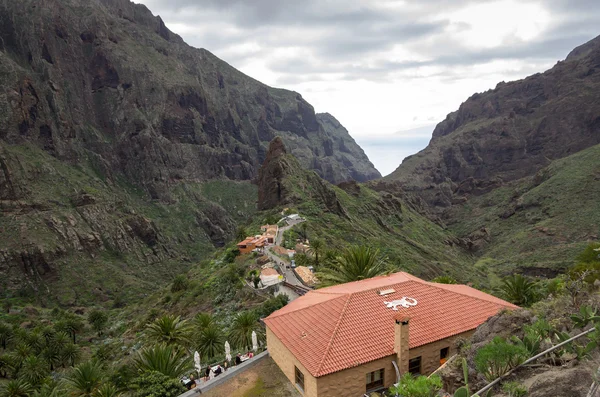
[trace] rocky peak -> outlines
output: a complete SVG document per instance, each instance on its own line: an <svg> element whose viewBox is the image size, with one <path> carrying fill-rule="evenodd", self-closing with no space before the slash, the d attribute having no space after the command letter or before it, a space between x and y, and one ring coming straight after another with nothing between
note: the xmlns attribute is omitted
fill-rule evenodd
<svg viewBox="0 0 600 397"><path fill-rule="evenodd" d="M266 210L283 206L304 203L308 201L314 201L326 210L344 216L348 215L339 201L332 185L322 179L314 172L303 169L297 159L292 155L288 153L281 137L276 137L270 143L266 158L258 173L258 210Z"/></svg>
<svg viewBox="0 0 600 397"><path fill-rule="evenodd" d="M286 148L281 137L277 136L270 142L265 161L262 165L267 164L272 162L276 159L287 154Z"/></svg>

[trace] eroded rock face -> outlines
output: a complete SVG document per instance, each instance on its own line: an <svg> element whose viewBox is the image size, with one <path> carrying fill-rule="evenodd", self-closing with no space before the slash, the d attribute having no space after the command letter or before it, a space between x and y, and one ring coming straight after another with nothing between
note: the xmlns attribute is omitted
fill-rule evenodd
<svg viewBox="0 0 600 397"><path fill-rule="evenodd" d="M213 248L225 245L233 236L237 224L255 210L253 196L236 208L204 198L201 186L209 181L235 181L247 185L258 176L258 169L265 159L270 140L279 135L298 156L301 165L336 183L352 179L366 180L381 176L342 126L330 127L298 93L268 87L241 73L207 51L188 46L143 5L126 0L25 0L0 2L0 209L0 274L11 289L59 279L65 286L72 273L84 274L90 263L105 265L109 278L142 271L141 282L185 269L185 262ZM99 277L85 279L86 289L93 290Z"/></svg>
<svg viewBox="0 0 600 397"><path fill-rule="evenodd" d="M435 129L429 146L419 153L406 159L386 180L400 182L404 190L416 192L440 213L446 208L463 202L472 196L484 194L510 181L534 175L553 160L567 156L594 145L600 143L600 105L597 99L600 82L600 38L597 38L574 50L566 59L544 73L539 73L522 80L506 83L502 82L494 89L471 97L463 103L457 111L450 114Z"/></svg>
<svg viewBox="0 0 600 397"><path fill-rule="evenodd" d="M43 2L25 0L18 2L3 2L0 6L0 38L3 46L2 61L7 73L0 74L0 81L9 91L9 97L0 105L4 114L0 118L0 138L11 144L32 142L63 160L77 162L85 151L90 151L100 156L113 173L122 174L143 187L156 198L168 201L168 190L175 180L223 178L249 180L255 178L269 142L275 136L281 136L305 168L312 169L333 184L352 179L362 181L381 177L367 157L342 126L330 115L316 115L312 106L297 93L268 87L244 75L205 50L189 47L175 34L169 31L160 17L154 17L145 6L125 0L51 0Z"/></svg>

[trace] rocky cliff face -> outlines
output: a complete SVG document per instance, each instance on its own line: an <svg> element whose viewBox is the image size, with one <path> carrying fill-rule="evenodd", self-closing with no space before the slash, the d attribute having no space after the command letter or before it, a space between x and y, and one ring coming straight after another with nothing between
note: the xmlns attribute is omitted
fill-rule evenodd
<svg viewBox="0 0 600 397"><path fill-rule="evenodd" d="M0 139L10 143L33 142L58 158L77 163L83 156L95 156L108 173L123 175L141 185L155 198L168 199L170 186L176 181L218 178L251 180L265 157L268 142L276 135L282 136L299 155L301 164L335 183L351 179L363 181L381 176L342 126L330 127L299 94L269 87L239 72L205 50L189 47L145 7L126 0L50 0L46 1L26 0L17 2L6 1L0 2L0 31L3 71L1 81L6 92L3 102L3 117L0 121Z"/></svg>
<svg viewBox="0 0 600 397"><path fill-rule="evenodd" d="M276 137L270 144L265 161L259 171L258 182L258 210L266 210L282 206L300 204L304 201L313 201L322 204L328 211L338 215L347 215L339 200L333 187L313 172L302 169L297 159L293 155L288 154L285 146L281 138Z"/></svg>
<svg viewBox="0 0 600 397"><path fill-rule="evenodd" d="M600 142L600 104L597 99L600 85L600 38L596 38L573 51L567 58L546 72L534 75L522 80L506 83L499 83L495 89L472 96L435 128L431 142L426 149L407 159L386 179L400 182L404 190L417 192L430 204L439 209L463 202L471 196L483 194L510 181L533 175L554 160L570 155Z"/></svg>
<svg viewBox="0 0 600 397"><path fill-rule="evenodd" d="M0 225L0 273L8 289L47 290L68 304L83 298L66 291L92 291L102 284L108 297L122 290L139 291L185 269L190 261L199 260L212 249L223 245L233 237L236 225L255 212L256 187L251 184L266 156L268 143L279 135L303 165L335 183L353 179L364 181L380 176L356 143L332 116L316 115L313 108L297 93L269 87L239 72L206 50L189 47L144 6L125 0L0 0Z"/></svg>

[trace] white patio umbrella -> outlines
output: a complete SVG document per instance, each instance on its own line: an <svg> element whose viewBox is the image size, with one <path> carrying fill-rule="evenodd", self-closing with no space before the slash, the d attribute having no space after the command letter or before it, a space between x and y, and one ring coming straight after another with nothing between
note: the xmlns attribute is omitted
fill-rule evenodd
<svg viewBox="0 0 600 397"><path fill-rule="evenodd" d="M255 353L258 349L258 345L257 336L255 331L253 331L252 334L252 348Z"/></svg>
<svg viewBox="0 0 600 397"><path fill-rule="evenodd" d="M225 344L225 353L226 359L227 361L231 361L231 350L230 345L228 341L226 341Z"/></svg>
<svg viewBox="0 0 600 397"><path fill-rule="evenodd" d="M194 355L194 359L195 367L199 375L201 373L201 369L200 356L198 351L195 351Z"/></svg>

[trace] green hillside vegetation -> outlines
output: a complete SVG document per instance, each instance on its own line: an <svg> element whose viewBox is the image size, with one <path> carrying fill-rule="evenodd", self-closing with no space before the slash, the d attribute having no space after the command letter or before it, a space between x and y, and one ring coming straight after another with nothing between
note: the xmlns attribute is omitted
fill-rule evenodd
<svg viewBox="0 0 600 397"><path fill-rule="evenodd" d="M451 218L460 220L448 226L449 231L459 236L465 236L485 226L492 238L479 254L482 258L477 263L478 268L491 270L500 274L519 272L532 275L546 275L551 277L573 265L575 256L591 241L597 241L600 234L600 163L600 145L596 145L568 157L555 161L532 177L522 179L480 196L471 197L465 205L453 207Z"/></svg>
<svg viewBox="0 0 600 397"><path fill-rule="evenodd" d="M256 187L248 182L221 180L183 184L174 182L170 192L173 198L171 202L153 200L141 189L128 183L121 177L102 173L91 154L83 166L63 162L32 145L4 146L0 152L7 163L19 173L13 179L23 182L12 186L27 197L17 202L3 202L6 207L0 213L0 238L8 255L19 255L24 257L25 272L17 268L6 269L0 291L4 296L21 297L28 299L39 298L40 302L49 303L48 299L62 305L80 305L118 300L128 301L140 299L156 286L163 285L176 274L203 260L215 250L215 245L227 243L233 236L237 223L244 221L255 212ZM53 259L49 264L40 254L41 251Z"/></svg>

